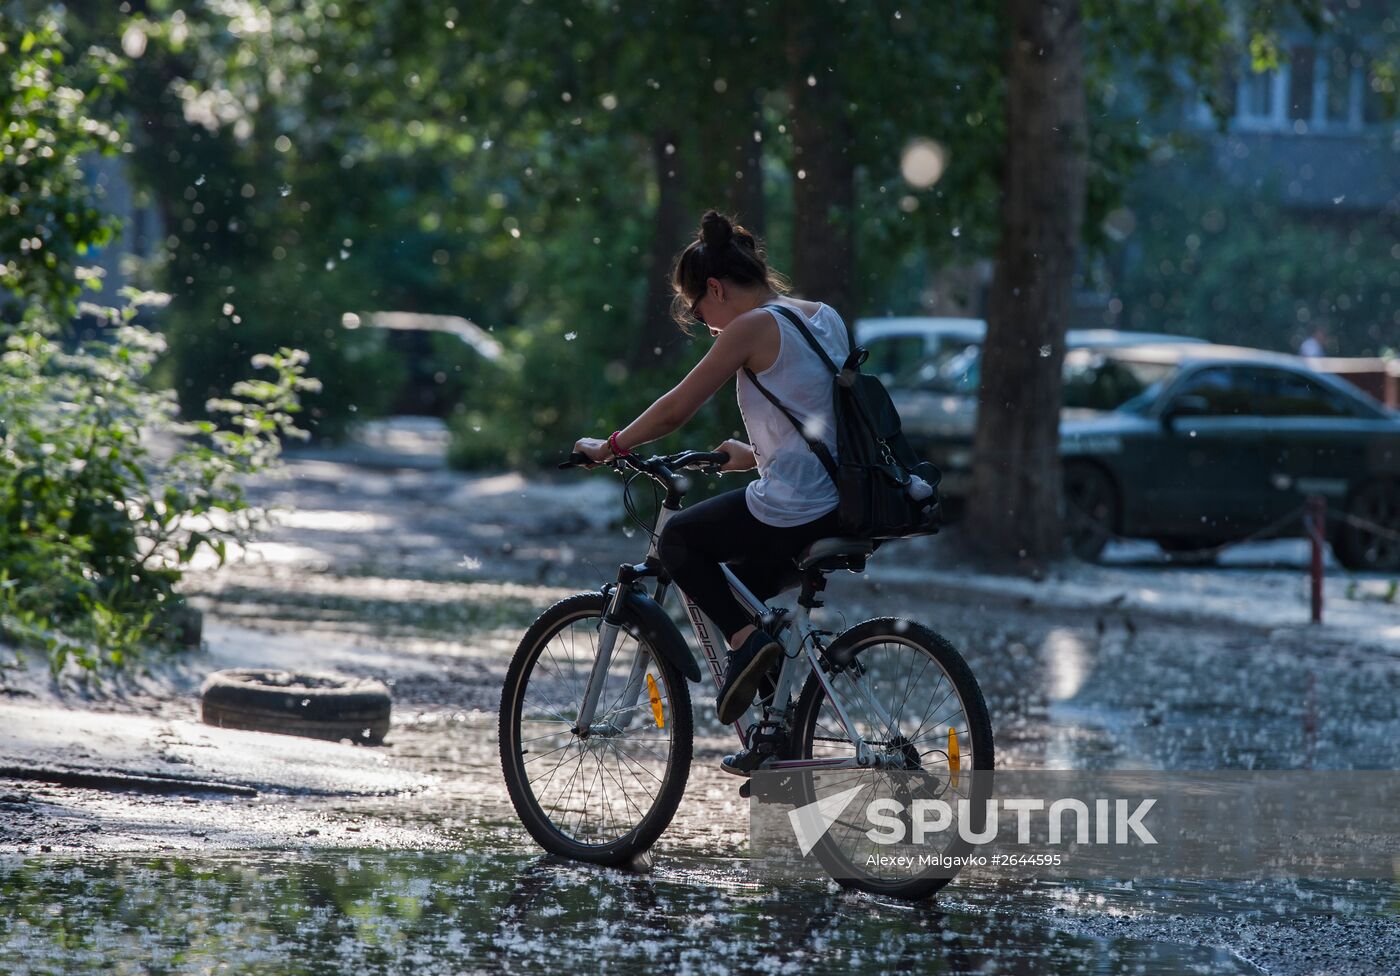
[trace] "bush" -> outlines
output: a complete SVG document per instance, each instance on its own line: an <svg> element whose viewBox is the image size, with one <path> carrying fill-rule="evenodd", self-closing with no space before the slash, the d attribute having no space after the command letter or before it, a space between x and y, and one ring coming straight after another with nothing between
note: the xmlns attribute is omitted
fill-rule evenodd
<svg viewBox="0 0 1400 976"><path fill-rule="evenodd" d="M174 588L182 572L202 549L224 561L229 541L244 539L253 524L238 479L277 462L281 437L303 435L292 423L303 393L318 388L305 374L306 354L290 350L253 358L253 366L270 371L269 378L235 383L230 397L209 403L227 422L181 423L172 391L149 389L144 383L164 345L160 337L131 324L139 305L161 302L162 297L126 290L131 303L122 310L92 308L110 323L110 340L89 342L70 352L39 330L9 334L0 363L0 628L8 638L46 649L55 673L71 658L89 671L101 664L121 665L142 643L173 638L181 600Z"/></svg>
<svg viewBox="0 0 1400 976"><path fill-rule="evenodd" d="M0 230L0 527L0 637L46 649L55 673L71 659L88 669L123 663L142 644L173 637L181 601L175 589L182 572L202 550L224 559L229 541L244 537L252 521L237 479L277 462L281 436L301 436L291 419L300 408L300 394L319 387L304 375L307 355L287 349L252 360L269 378L233 383L232 396L209 403L225 422L180 423L174 393L148 385L164 341L133 324L140 304L164 304L165 297L128 289L123 310L76 305L84 283L96 289L101 275L78 264L112 239L116 222L103 215L77 164L85 154L113 155L127 148L110 119L108 100L122 86L120 58L92 44L78 58L63 35L63 9L55 6L18 21L0 9L0 78L0 147L0 210L9 215ZM65 344L56 339L76 312L94 315L104 324L102 340Z"/></svg>

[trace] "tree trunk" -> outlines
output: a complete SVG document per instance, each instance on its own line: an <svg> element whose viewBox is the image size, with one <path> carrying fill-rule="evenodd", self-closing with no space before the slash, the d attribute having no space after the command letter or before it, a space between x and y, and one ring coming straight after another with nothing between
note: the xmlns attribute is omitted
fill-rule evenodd
<svg viewBox="0 0 1400 976"><path fill-rule="evenodd" d="M629 368L656 366L672 360L679 352L684 339L670 313L674 293L671 284L672 265L684 242L686 221L684 206L680 146L676 133L664 130L653 134L652 153L658 187L658 202L654 216L643 324L630 357Z"/></svg>
<svg viewBox="0 0 1400 976"><path fill-rule="evenodd" d="M760 94L755 88L744 92L743 104L747 111L747 118L740 116L740 124L734 127L732 153L728 155L727 200L731 212L737 215L741 224L752 233L761 238L765 236L766 210L763 188L762 157L762 144L754 140L754 132L761 132L762 124Z"/></svg>
<svg viewBox="0 0 1400 976"><path fill-rule="evenodd" d="M1061 470L1058 453L1062 362L1085 194L1087 125L1083 79L1082 35L1079 0L1006 0L1005 9L1012 36L1007 58L1007 139L1002 179L1001 236L989 299L966 537L988 562L1033 570L1063 553Z"/></svg>
<svg viewBox="0 0 1400 976"><path fill-rule="evenodd" d="M810 8L795 8L787 47L793 148L794 219L791 277L798 294L819 301L834 307L850 323L859 311L854 276L854 187L853 128L842 99L839 70L840 61L830 29Z"/></svg>

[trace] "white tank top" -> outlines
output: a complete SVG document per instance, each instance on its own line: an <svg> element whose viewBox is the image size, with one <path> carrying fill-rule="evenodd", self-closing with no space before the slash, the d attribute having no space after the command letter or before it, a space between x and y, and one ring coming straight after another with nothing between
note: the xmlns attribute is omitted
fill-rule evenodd
<svg viewBox="0 0 1400 976"><path fill-rule="evenodd" d="M736 383L738 403L755 456L760 477L745 488L748 508L757 520L776 527L790 527L810 522L837 508L838 494L830 476L791 421L754 386L743 369L738 372ZM833 405L833 372L790 321L780 313L770 311L778 325L781 345L776 360L756 377L803 425L810 437L824 441L833 459L837 457ZM783 305L800 317L839 368L850 353L850 341L844 322L836 311L823 303L810 319L794 306Z"/></svg>

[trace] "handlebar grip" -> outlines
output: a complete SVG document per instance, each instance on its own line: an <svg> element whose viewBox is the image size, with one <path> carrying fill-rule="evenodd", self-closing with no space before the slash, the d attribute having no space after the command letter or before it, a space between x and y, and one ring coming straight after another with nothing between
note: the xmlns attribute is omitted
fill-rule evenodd
<svg viewBox="0 0 1400 976"><path fill-rule="evenodd" d="M722 465L730 459L729 453L724 451L686 451L670 458L670 464L676 468L694 468L705 469Z"/></svg>
<svg viewBox="0 0 1400 976"><path fill-rule="evenodd" d="M573 451L567 461L561 462L557 465L557 469L565 469L592 463L590 458L581 452Z"/></svg>

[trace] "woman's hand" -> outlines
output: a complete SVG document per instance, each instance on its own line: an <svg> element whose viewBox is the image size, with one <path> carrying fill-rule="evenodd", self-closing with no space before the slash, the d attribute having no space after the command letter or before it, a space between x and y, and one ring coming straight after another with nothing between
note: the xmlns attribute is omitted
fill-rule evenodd
<svg viewBox="0 0 1400 976"><path fill-rule="evenodd" d="M593 438L581 438L575 443L573 450L588 456L594 463L600 463L610 459L613 455L607 439Z"/></svg>
<svg viewBox="0 0 1400 976"><path fill-rule="evenodd" d="M712 450L727 452L730 459L719 468L720 472L750 470L757 466L752 446L734 439L728 439Z"/></svg>

